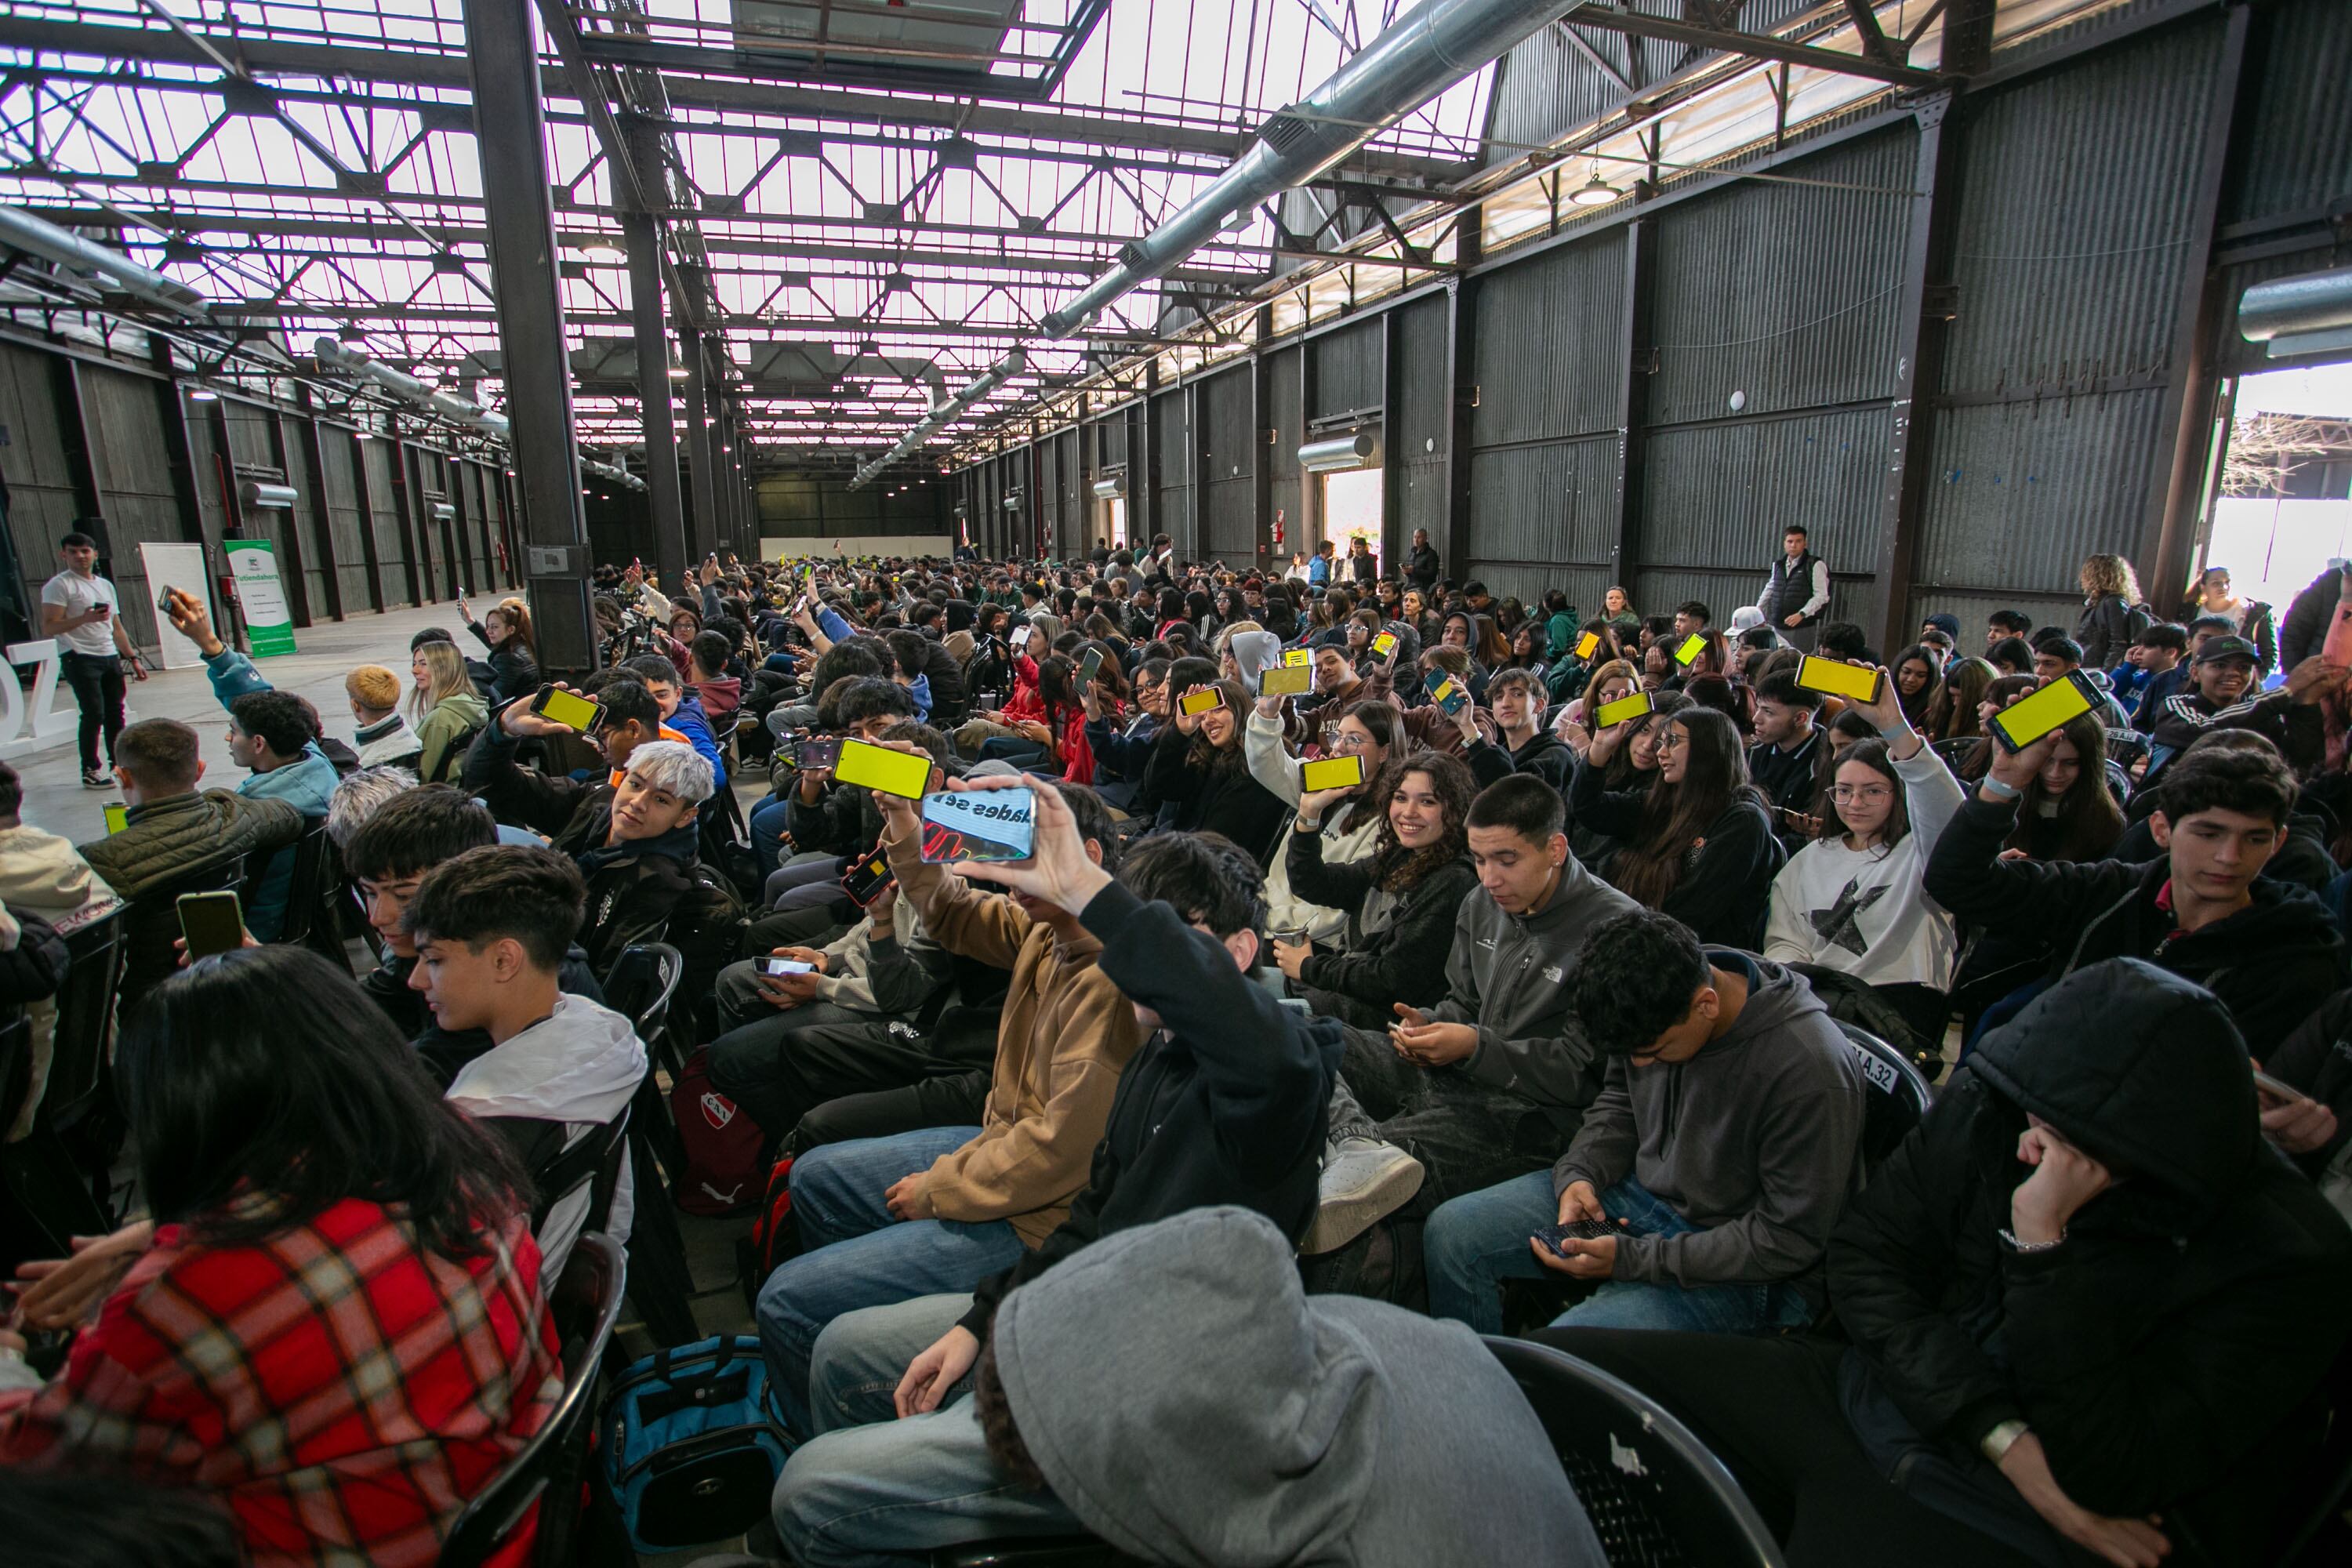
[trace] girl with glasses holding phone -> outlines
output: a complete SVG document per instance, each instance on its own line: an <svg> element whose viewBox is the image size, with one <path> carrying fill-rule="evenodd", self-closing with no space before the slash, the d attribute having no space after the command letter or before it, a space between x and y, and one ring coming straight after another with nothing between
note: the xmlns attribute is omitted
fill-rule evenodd
<svg viewBox="0 0 2352 1568"><path fill-rule="evenodd" d="M1942 1041L1958 947L1953 921L1923 889L1923 869L1940 833L1963 803L1963 788L1911 725L1898 683L1884 670L1874 701L1849 701L1849 710L1876 728L1879 739L1858 741L1840 754L1830 786L1813 809L1820 825L1814 840L1798 852L1772 880L1764 953L1769 958L1835 969L1874 988L1906 1020L1915 1038L1896 1046L1934 1052Z"/></svg>

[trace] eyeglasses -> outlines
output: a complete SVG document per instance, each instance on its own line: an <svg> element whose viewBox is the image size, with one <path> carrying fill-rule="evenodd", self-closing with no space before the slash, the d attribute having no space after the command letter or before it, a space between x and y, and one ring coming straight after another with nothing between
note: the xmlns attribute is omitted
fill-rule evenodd
<svg viewBox="0 0 2352 1568"><path fill-rule="evenodd" d="M1882 784L1853 785L1840 784L1832 789L1832 799L1842 804L1855 802L1882 802L1891 799L1894 792L1891 787Z"/></svg>
<svg viewBox="0 0 2352 1568"><path fill-rule="evenodd" d="M1360 733L1347 731L1341 729L1331 736L1328 742L1331 749L1347 752L1358 752L1371 743L1369 737Z"/></svg>
<svg viewBox="0 0 2352 1568"><path fill-rule="evenodd" d="M1655 748L1661 752L1679 748L1686 744L1688 738L1685 733L1670 727L1660 732L1654 742Z"/></svg>

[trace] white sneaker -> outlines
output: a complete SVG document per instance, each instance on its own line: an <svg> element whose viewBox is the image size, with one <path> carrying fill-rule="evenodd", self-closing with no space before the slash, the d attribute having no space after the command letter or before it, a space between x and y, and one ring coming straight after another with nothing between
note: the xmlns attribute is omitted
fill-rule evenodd
<svg viewBox="0 0 2352 1568"><path fill-rule="evenodd" d="M1413 1198L1425 1177L1423 1163L1394 1145L1373 1138L1355 1136L1339 1139L1328 1146L1318 1183L1318 1208L1299 1249L1309 1257L1336 1250Z"/></svg>

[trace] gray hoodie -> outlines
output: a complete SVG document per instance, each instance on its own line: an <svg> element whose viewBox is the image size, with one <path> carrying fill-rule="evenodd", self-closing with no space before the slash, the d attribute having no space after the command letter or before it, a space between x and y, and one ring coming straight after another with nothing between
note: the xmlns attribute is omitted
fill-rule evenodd
<svg viewBox="0 0 2352 1568"><path fill-rule="evenodd" d="M1790 1281L1819 1303L1819 1269L1829 1235L1858 1185L1865 1089L1852 1048L1806 981L1778 963L1727 950L1708 950L1709 963L1729 972L1746 964L1752 973L1748 997L1730 1029L1685 1062L1633 1068L1626 1057L1610 1058L1603 1089L1552 1173L1556 1194L1580 1179L1602 1191L1629 1175L1698 1228L1682 1236L1626 1237L1617 1244L1615 1279L1694 1287L1727 1282Z"/></svg>
<svg viewBox="0 0 2352 1568"><path fill-rule="evenodd" d="M1060 1500L1089 1529L1124 1552L1154 1563L1215 1568L1280 1564L1416 1568L1445 1563L1604 1568L1606 1560L1544 1430L1513 1380L1465 1328L1354 1296L1303 1294L1291 1243L1263 1215L1231 1206L1199 1209L1108 1236L1010 1294L997 1310L992 1339L999 1375L1020 1436Z"/></svg>
<svg viewBox="0 0 2352 1568"><path fill-rule="evenodd" d="M1428 1014L1435 1021L1475 1024L1480 1039L1464 1067L1475 1079L1515 1093L1540 1106L1562 1134L1573 1133L1596 1092L1595 1053L1564 1005L1563 976L1590 933L1600 922L1641 908L1633 900L1591 874L1570 855L1551 899L1542 910L1525 917L1506 914L1481 888L1462 900L1448 963L1448 996Z"/></svg>

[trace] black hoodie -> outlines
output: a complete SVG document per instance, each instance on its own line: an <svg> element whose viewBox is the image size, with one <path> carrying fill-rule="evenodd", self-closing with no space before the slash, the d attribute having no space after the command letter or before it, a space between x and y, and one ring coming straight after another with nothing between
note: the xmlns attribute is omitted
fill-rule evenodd
<svg viewBox="0 0 2352 1568"><path fill-rule="evenodd" d="M2266 878L2255 879L2249 908L2190 932L2182 932L2170 911L2168 858L2140 866L2112 860L2084 864L1998 859L2016 820L2016 804L1971 798L1947 826L1927 864L1927 893L1958 918L2009 932L2052 940L2061 955L2053 980L2111 957L2144 958L2210 989L2226 1005L2252 1052L2264 1057L2344 982L2343 940L2326 907L2305 889Z"/></svg>
<svg viewBox="0 0 2352 1568"><path fill-rule="evenodd" d="M2227 1013L2209 993L2147 963L2118 959L2081 970L1985 1037L1913 1137L1876 1171L1832 1237L1828 1262L1831 1302L1852 1341L1846 1405L1865 1446L1916 1500L1992 1531L2021 1517L2015 1496L1975 1451L1996 1424L2022 1418L2040 1437L2057 1483L2077 1505L2109 1517L2161 1515L2175 1549L2167 1565L2255 1563L2313 1437L2309 1403L2347 1338L2352 1233L2311 1184L2261 1140L2248 1055ZM2125 1178L2077 1210L2056 1248L2021 1255L2002 1240L2013 1192L2032 1173L2015 1155L2029 1111Z"/></svg>

